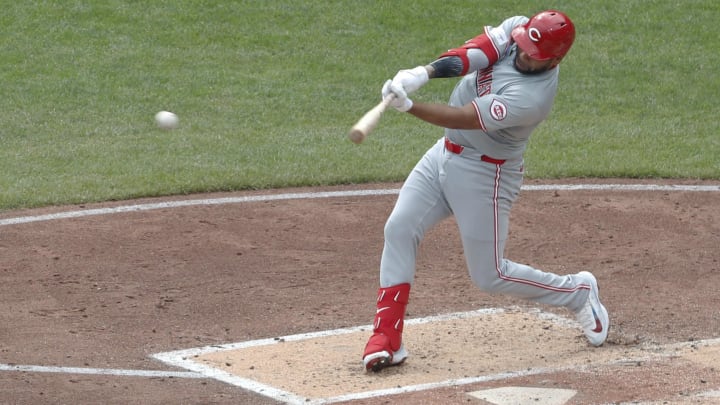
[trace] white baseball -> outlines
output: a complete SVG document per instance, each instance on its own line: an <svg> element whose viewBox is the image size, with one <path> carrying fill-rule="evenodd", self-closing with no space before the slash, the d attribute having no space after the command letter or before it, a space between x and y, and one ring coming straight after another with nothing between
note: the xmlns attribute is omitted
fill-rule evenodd
<svg viewBox="0 0 720 405"><path fill-rule="evenodd" d="M167 111L159 111L155 116L155 120L158 127L162 129L169 130L173 129L177 127L179 123L179 119L177 115L171 112Z"/></svg>

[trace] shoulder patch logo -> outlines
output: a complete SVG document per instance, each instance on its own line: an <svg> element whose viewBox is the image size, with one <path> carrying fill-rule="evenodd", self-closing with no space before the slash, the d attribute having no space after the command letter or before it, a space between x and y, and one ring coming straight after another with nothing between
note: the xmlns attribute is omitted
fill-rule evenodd
<svg viewBox="0 0 720 405"><path fill-rule="evenodd" d="M490 105L490 113L493 119L497 121L501 121L505 119L507 115L507 108L505 104L495 98Z"/></svg>

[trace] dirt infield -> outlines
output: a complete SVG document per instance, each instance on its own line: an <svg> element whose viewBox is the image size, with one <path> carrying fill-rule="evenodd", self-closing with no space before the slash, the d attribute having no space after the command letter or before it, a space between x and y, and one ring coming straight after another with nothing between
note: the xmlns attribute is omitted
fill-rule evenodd
<svg viewBox="0 0 720 405"><path fill-rule="evenodd" d="M154 359L157 353L357 327L372 322L384 222L395 201L398 184L363 185L362 189L385 192L341 194L361 187L345 187L187 196L0 213L0 297L0 402L17 404L98 403L275 404L276 398ZM686 189L531 189L547 182L527 182L512 215L507 257L550 271L566 273L589 269L598 277L603 301L610 311L612 326L607 344L593 349L575 337L555 338L548 330L518 321L520 330L501 334L509 348L534 351L535 356L552 365L572 343L588 353L576 366L548 368L505 351L488 367L488 358L474 359L497 324L488 321L460 340L468 347L447 348L455 339L435 337L411 352L406 365L368 376L361 367L361 349L348 352L337 368L305 375L310 385L330 386L337 398L337 377L362 383L370 379L394 378L428 364L421 351L464 353L452 366L469 378L488 372L511 372L503 378L444 385L435 388L348 400L352 404L414 403L484 404L467 393L493 387L523 386L577 390L569 403L718 403L720 394L720 293L720 187L715 183L672 181L677 184L706 186L703 192ZM422 245L409 308L409 319L490 308L545 312L570 319L568 312L483 293L470 284L454 221L448 219L430 232ZM322 343L300 350L310 364L323 355ZM446 334L465 333L460 327L438 325ZM613 361L598 363L595 356L612 353ZM253 364L232 364L243 369L262 364L262 357ZM218 369L231 370L232 366L218 362ZM618 184L609 180L594 184Z"/></svg>

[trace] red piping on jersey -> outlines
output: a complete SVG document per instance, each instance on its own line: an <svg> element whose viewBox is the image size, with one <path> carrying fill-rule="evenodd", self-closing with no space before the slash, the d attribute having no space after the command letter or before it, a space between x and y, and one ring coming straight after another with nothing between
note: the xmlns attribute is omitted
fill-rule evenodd
<svg viewBox="0 0 720 405"><path fill-rule="evenodd" d="M501 270L501 255L498 248L498 230L499 226L498 205L498 200L501 171L501 165L497 164L494 182L493 198L494 230L495 251L494 254L496 271L500 279L509 282L515 282L553 291L571 293L579 290L592 288L587 284L580 284L573 288L560 288L524 279L509 277L503 274Z"/></svg>
<svg viewBox="0 0 720 405"><path fill-rule="evenodd" d="M494 42L490 38L487 25L484 29L485 39L486 41L482 42L480 47L485 53L488 57L489 61L489 65L495 64L499 58L500 54L499 49L495 46Z"/></svg>
<svg viewBox="0 0 720 405"><path fill-rule="evenodd" d="M472 102L473 107L474 107L479 124L482 131L487 132L487 129L483 121L482 116L480 112L479 106L478 106L476 101L474 99Z"/></svg>

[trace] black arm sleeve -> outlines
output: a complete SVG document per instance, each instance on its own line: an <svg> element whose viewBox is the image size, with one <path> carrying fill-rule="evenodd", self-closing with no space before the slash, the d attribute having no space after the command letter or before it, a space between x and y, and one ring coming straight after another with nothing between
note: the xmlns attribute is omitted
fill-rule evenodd
<svg viewBox="0 0 720 405"><path fill-rule="evenodd" d="M442 57L429 64L434 68L435 74L434 72L433 78L440 78L457 77L461 75L463 71L463 62L461 58L457 56L450 56L446 57Z"/></svg>

